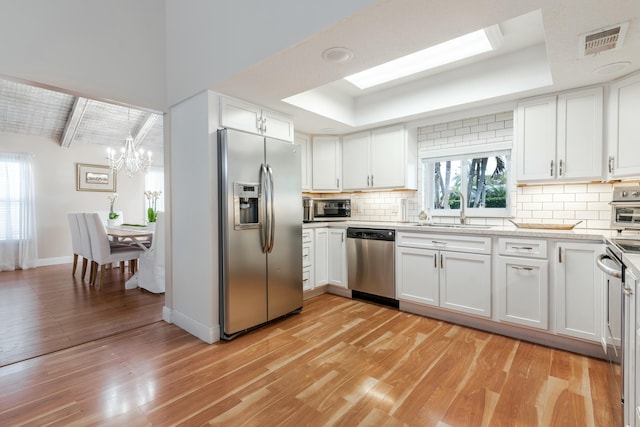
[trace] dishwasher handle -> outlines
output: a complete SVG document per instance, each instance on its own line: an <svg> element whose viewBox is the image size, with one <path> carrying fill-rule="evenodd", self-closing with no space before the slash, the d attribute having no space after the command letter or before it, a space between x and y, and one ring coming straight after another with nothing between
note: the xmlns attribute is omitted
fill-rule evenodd
<svg viewBox="0 0 640 427"><path fill-rule="evenodd" d="M610 260L613 259L606 254L600 254L596 259L596 263L599 269L608 275L617 278L622 279L622 271L611 267L605 264L603 260L608 259Z"/></svg>

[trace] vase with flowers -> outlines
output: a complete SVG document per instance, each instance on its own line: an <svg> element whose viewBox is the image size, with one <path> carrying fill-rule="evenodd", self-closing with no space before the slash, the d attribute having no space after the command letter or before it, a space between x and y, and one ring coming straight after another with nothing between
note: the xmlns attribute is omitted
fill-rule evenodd
<svg viewBox="0 0 640 427"><path fill-rule="evenodd" d="M157 202L162 192L160 191L145 191L144 194L147 199L149 205L147 211L147 219L148 223L155 223L157 218Z"/></svg>
<svg viewBox="0 0 640 427"><path fill-rule="evenodd" d="M119 217L119 214L114 211L114 205L116 198L117 200L118 194L114 193L110 195L109 194L108 198L110 202L110 208L108 216L108 225L110 226L114 226L118 217Z"/></svg>

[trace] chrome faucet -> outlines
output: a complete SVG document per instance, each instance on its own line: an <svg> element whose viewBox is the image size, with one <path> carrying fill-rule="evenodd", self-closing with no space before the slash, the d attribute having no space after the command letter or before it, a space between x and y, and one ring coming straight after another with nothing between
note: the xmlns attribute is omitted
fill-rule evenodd
<svg viewBox="0 0 640 427"><path fill-rule="evenodd" d="M451 193L457 193L460 197L460 224L466 224L466 219L465 210L466 206L465 199L461 191L454 189L449 189L443 196L440 205L442 209L448 201L449 197Z"/></svg>

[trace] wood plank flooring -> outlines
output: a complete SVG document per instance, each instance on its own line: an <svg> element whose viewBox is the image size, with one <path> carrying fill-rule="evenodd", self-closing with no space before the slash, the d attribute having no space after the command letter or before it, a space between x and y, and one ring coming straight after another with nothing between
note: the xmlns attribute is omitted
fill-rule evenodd
<svg viewBox="0 0 640 427"><path fill-rule="evenodd" d="M608 383L609 367L606 362L333 295L322 295L306 301L302 312L230 341L207 345L174 326L161 322L33 359L0 368L0 425L16 425L239 426L494 426L620 426L620 409Z"/></svg>
<svg viewBox="0 0 640 427"><path fill-rule="evenodd" d="M0 366L76 345L162 320L162 308L164 304L164 294L154 294L138 289L124 290L124 281L129 278L129 274L121 274L118 269L108 270L102 289L98 291L88 283L88 272L84 283L80 277L80 267L75 277L71 275L72 268L71 263L37 268L26 270L0 272Z"/></svg>

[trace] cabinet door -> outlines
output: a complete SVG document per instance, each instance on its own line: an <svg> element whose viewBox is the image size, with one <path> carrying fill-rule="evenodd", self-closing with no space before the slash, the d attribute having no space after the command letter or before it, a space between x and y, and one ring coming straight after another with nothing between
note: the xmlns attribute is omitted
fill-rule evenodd
<svg viewBox="0 0 640 427"><path fill-rule="evenodd" d="M555 262L556 318L556 333L567 335L600 343L601 337L602 294L603 274L596 266L596 256L604 251L601 244L566 242L560 242L556 245Z"/></svg>
<svg viewBox="0 0 640 427"><path fill-rule="evenodd" d="M262 127L262 131L264 135L269 137L291 142L294 142L294 126L291 118L281 113L265 109L261 109Z"/></svg>
<svg viewBox="0 0 640 427"><path fill-rule="evenodd" d="M498 256L498 270L496 276L498 287L499 320L546 330L548 326L548 260L529 259Z"/></svg>
<svg viewBox="0 0 640 427"><path fill-rule="evenodd" d="M519 104L517 110L517 136L516 140L517 148L517 177L518 181L550 180L556 177L556 166L555 162L556 150L556 97L548 97Z"/></svg>
<svg viewBox="0 0 640 427"><path fill-rule="evenodd" d="M370 170L369 166L370 162L370 131L344 136L342 141L343 179L343 189L348 190L357 190L370 188Z"/></svg>
<svg viewBox="0 0 640 427"><path fill-rule="evenodd" d="M438 265L439 259L439 252L434 250L419 249L403 247L396 247L396 293L399 300L435 306L439 306L439 269Z"/></svg>
<svg viewBox="0 0 640 427"><path fill-rule="evenodd" d="M338 229L329 229L329 284L336 285L342 287L347 288L346 241L346 230Z"/></svg>
<svg viewBox="0 0 640 427"><path fill-rule="evenodd" d="M637 277L630 270L626 270L625 279L626 288L631 291L625 295L624 304L625 317L624 330L623 362L624 382L624 424L626 426L640 426L640 419L638 419L638 411L636 408L640 407L640 377L638 372L636 372L640 362L640 345L638 332L639 320L638 312L640 284Z"/></svg>
<svg viewBox="0 0 640 427"><path fill-rule="evenodd" d="M311 152L309 142L309 136L301 134L295 134L294 143L299 147L301 155L301 188L303 191L307 191L311 190Z"/></svg>
<svg viewBox="0 0 640 427"><path fill-rule="evenodd" d="M638 120L638 111L640 111L640 74L611 85L610 94L608 105L609 110L607 127L609 134L608 140L609 152L609 176L614 178L640 175L640 145L637 140L640 133L640 120Z"/></svg>
<svg viewBox="0 0 640 427"><path fill-rule="evenodd" d="M402 188L406 185L405 181L407 164L406 153L407 148L406 145L405 130L403 125L371 130L371 188Z"/></svg>
<svg viewBox="0 0 640 427"><path fill-rule="evenodd" d="M237 100L225 97L220 97L220 121L222 126L229 128L257 134L261 134L261 108L257 106Z"/></svg>
<svg viewBox="0 0 640 427"><path fill-rule="evenodd" d="M491 317L491 256L466 253L446 252L440 252L440 307L471 314L487 317Z"/></svg>
<svg viewBox="0 0 640 427"><path fill-rule="evenodd" d="M328 251L329 247L328 242L328 228L315 229L314 244L314 260L313 262L315 278L315 286L324 285L328 283Z"/></svg>
<svg viewBox="0 0 640 427"><path fill-rule="evenodd" d="M557 169L557 175L558 179L577 180L602 180L603 120L603 87L591 89L559 95L558 99Z"/></svg>
<svg viewBox="0 0 640 427"><path fill-rule="evenodd" d="M313 138L312 149L313 153L312 170L312 183L313 189L317 191L338 192L341 190L341 154L339 138L336 136L319 136Z"/></svg>

